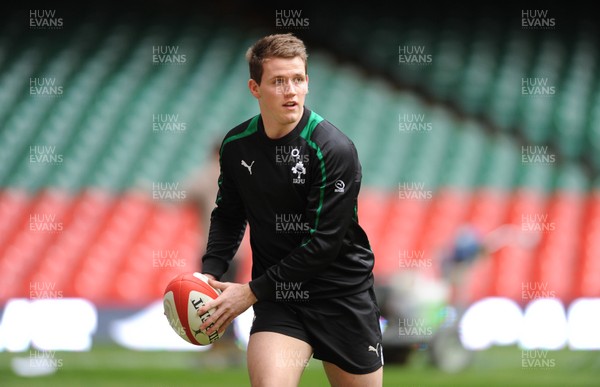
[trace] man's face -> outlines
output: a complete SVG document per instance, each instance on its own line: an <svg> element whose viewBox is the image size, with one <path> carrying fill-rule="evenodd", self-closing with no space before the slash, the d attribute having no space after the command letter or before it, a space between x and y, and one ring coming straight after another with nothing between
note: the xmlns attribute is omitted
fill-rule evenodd
<svg viewBox="0 0 600 387"><path fill-rule="evenodd" d="M263 73L260 85L253 80L249 80L249 86L252 93L258 100L262 115L274 124L281 125L287 125L298 122L302 116L305 98L308 91L308 77L305 73L305 64L299 56L292 58L270 58L264 61L263 66Z"/></svg>

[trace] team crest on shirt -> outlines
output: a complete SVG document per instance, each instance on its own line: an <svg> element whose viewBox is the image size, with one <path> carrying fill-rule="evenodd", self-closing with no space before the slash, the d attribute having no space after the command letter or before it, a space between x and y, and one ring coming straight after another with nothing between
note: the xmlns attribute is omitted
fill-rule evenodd
<svg viewBox="0 0 600 387"><path fill-rule="evenodd" d="M291 155L296 164L290 169L295 177L293 177L292 182L295 184L305 184L305 179L301 177L306 174L306 168L303 161L304 157L300 155L300 152L298 148L294 148L291 152Z"/></svg>
<svg viewBox="0 0 600 387"><path fill-rule="evenodd" d="M292 179L293 184L304 184L306 180L302 178L302 175L306 174L306 169L304 166L303 162L300 161L296 163L296 164L292 169L292 173L298 177Z"/></svg>

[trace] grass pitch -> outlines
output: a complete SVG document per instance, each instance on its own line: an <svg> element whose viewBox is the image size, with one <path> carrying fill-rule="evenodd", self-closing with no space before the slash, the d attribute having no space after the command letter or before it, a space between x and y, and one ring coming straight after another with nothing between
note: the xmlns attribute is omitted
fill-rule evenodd
<svg viewBox="0 0 600 387"><path fill-rule="evenodd" d="M179 352L136 352L113 346L97 346L92 351L83 353L63 352L54 352L54 359L60 360L58 369L54 374L36 377L19 377L11 369L12 358L31 358L30 352L14 353L0 352L0 386L58 386L62 387L77 386L104 387L129 386L228 386L237 387L249 385L244 359L245 354L241 351L237 355L233 366L220 364L211 351L201 353ZM425 353L417 351L412 354L409 363L403 366L389 364L384 367L384 386L558 386L598 386L600 378L600 351L548 351L545 356L550 360L541 365L523 362L523 351L516 347L497 347L485 351L477 352L472 366L467 370L454 374L447 374L427 364ZM329 386L319 361L311 360L305 371L300 386L306 387Z"/></svg>

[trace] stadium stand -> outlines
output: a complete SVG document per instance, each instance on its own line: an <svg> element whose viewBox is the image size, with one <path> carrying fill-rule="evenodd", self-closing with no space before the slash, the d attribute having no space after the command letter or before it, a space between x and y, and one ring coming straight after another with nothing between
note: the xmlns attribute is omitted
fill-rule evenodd
<svg viewBox="0 0 600 387"><path fill-rule="evenodd" d="M521 302L521 285L528 281L546 281L562 300L600 295L600 235L600 185L594 179L600 169L600 81L597 70L597 39L584 24L577 32L584 37L571 47L566 35L525 33L502 20L486 20L469 27L452 17L435 28L435 21L402 23L390 15L372 21L358 16L340 19L335 26L320 24L317 10L312 11L310 30L299 32L316 46L310 57L310 92L307 103L354 139L363 163L363 187L358 216L368 232L377 258L375 271L382 282L400 269L399 251L422 251L425 258L438 262L460 226L469 223L485 234L509 223L522 231L533 224L549 230L529 232L540 241L533 248L508 244L477 264L470 279L471 299L500 294ZM89 13L55 34L23 30L14 17L4 24L0 40L0 267L0 304L14 297L28 297L30 283L51 282L67 296L87 297L99 305L141 306L161 296L165 283L176 273L198 267L199 234L206 231L189 205L158 200L157 192L181 193L178 183L206 159L212 140L258 111L246 90L247 67L243 54L251 42L265 31L217 21L209 14L191 13L183 20L154 15L153 19L121 12ZM423 47L433 58L431 65L405 66L398 64L398 46ZM522 96L521 83L524 78L544 78L561 92L545 96ZM62 95L31 95L30 82L33 78L53 79L63 89ZM156 46L176 48L184 63L154 63L153 50ZM529 146L551 158L545 162L523 162L523 147ZM166 117L178 130L154 130ZM53 162L33 162L37 154L54 158ZM422 124L419 130L406 130L408 123ZM432 266L430 275L437 275L437 265ZM340 31L333 37L327 28Z"/></svg>

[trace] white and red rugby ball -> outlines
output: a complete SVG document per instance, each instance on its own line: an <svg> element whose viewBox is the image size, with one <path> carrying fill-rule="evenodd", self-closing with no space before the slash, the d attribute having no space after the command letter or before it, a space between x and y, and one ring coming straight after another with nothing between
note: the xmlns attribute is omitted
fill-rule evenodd
<svg viewBox="0 0 600 387"><path fill-rule="evenodd" d="M200 273L197 272L193 273L184 273L176 276L170 281L165 290L163 299L164 311L169 323L176 333L185 340L194 345L210 345L221 337L220 333L214 332L210 336L200 331L200 326L214 313L215 309L213 308L201 316L198 316L197 310L207 302L216 298L220 295L221 291L212 287L208 283L208 278Z"/></svg>

